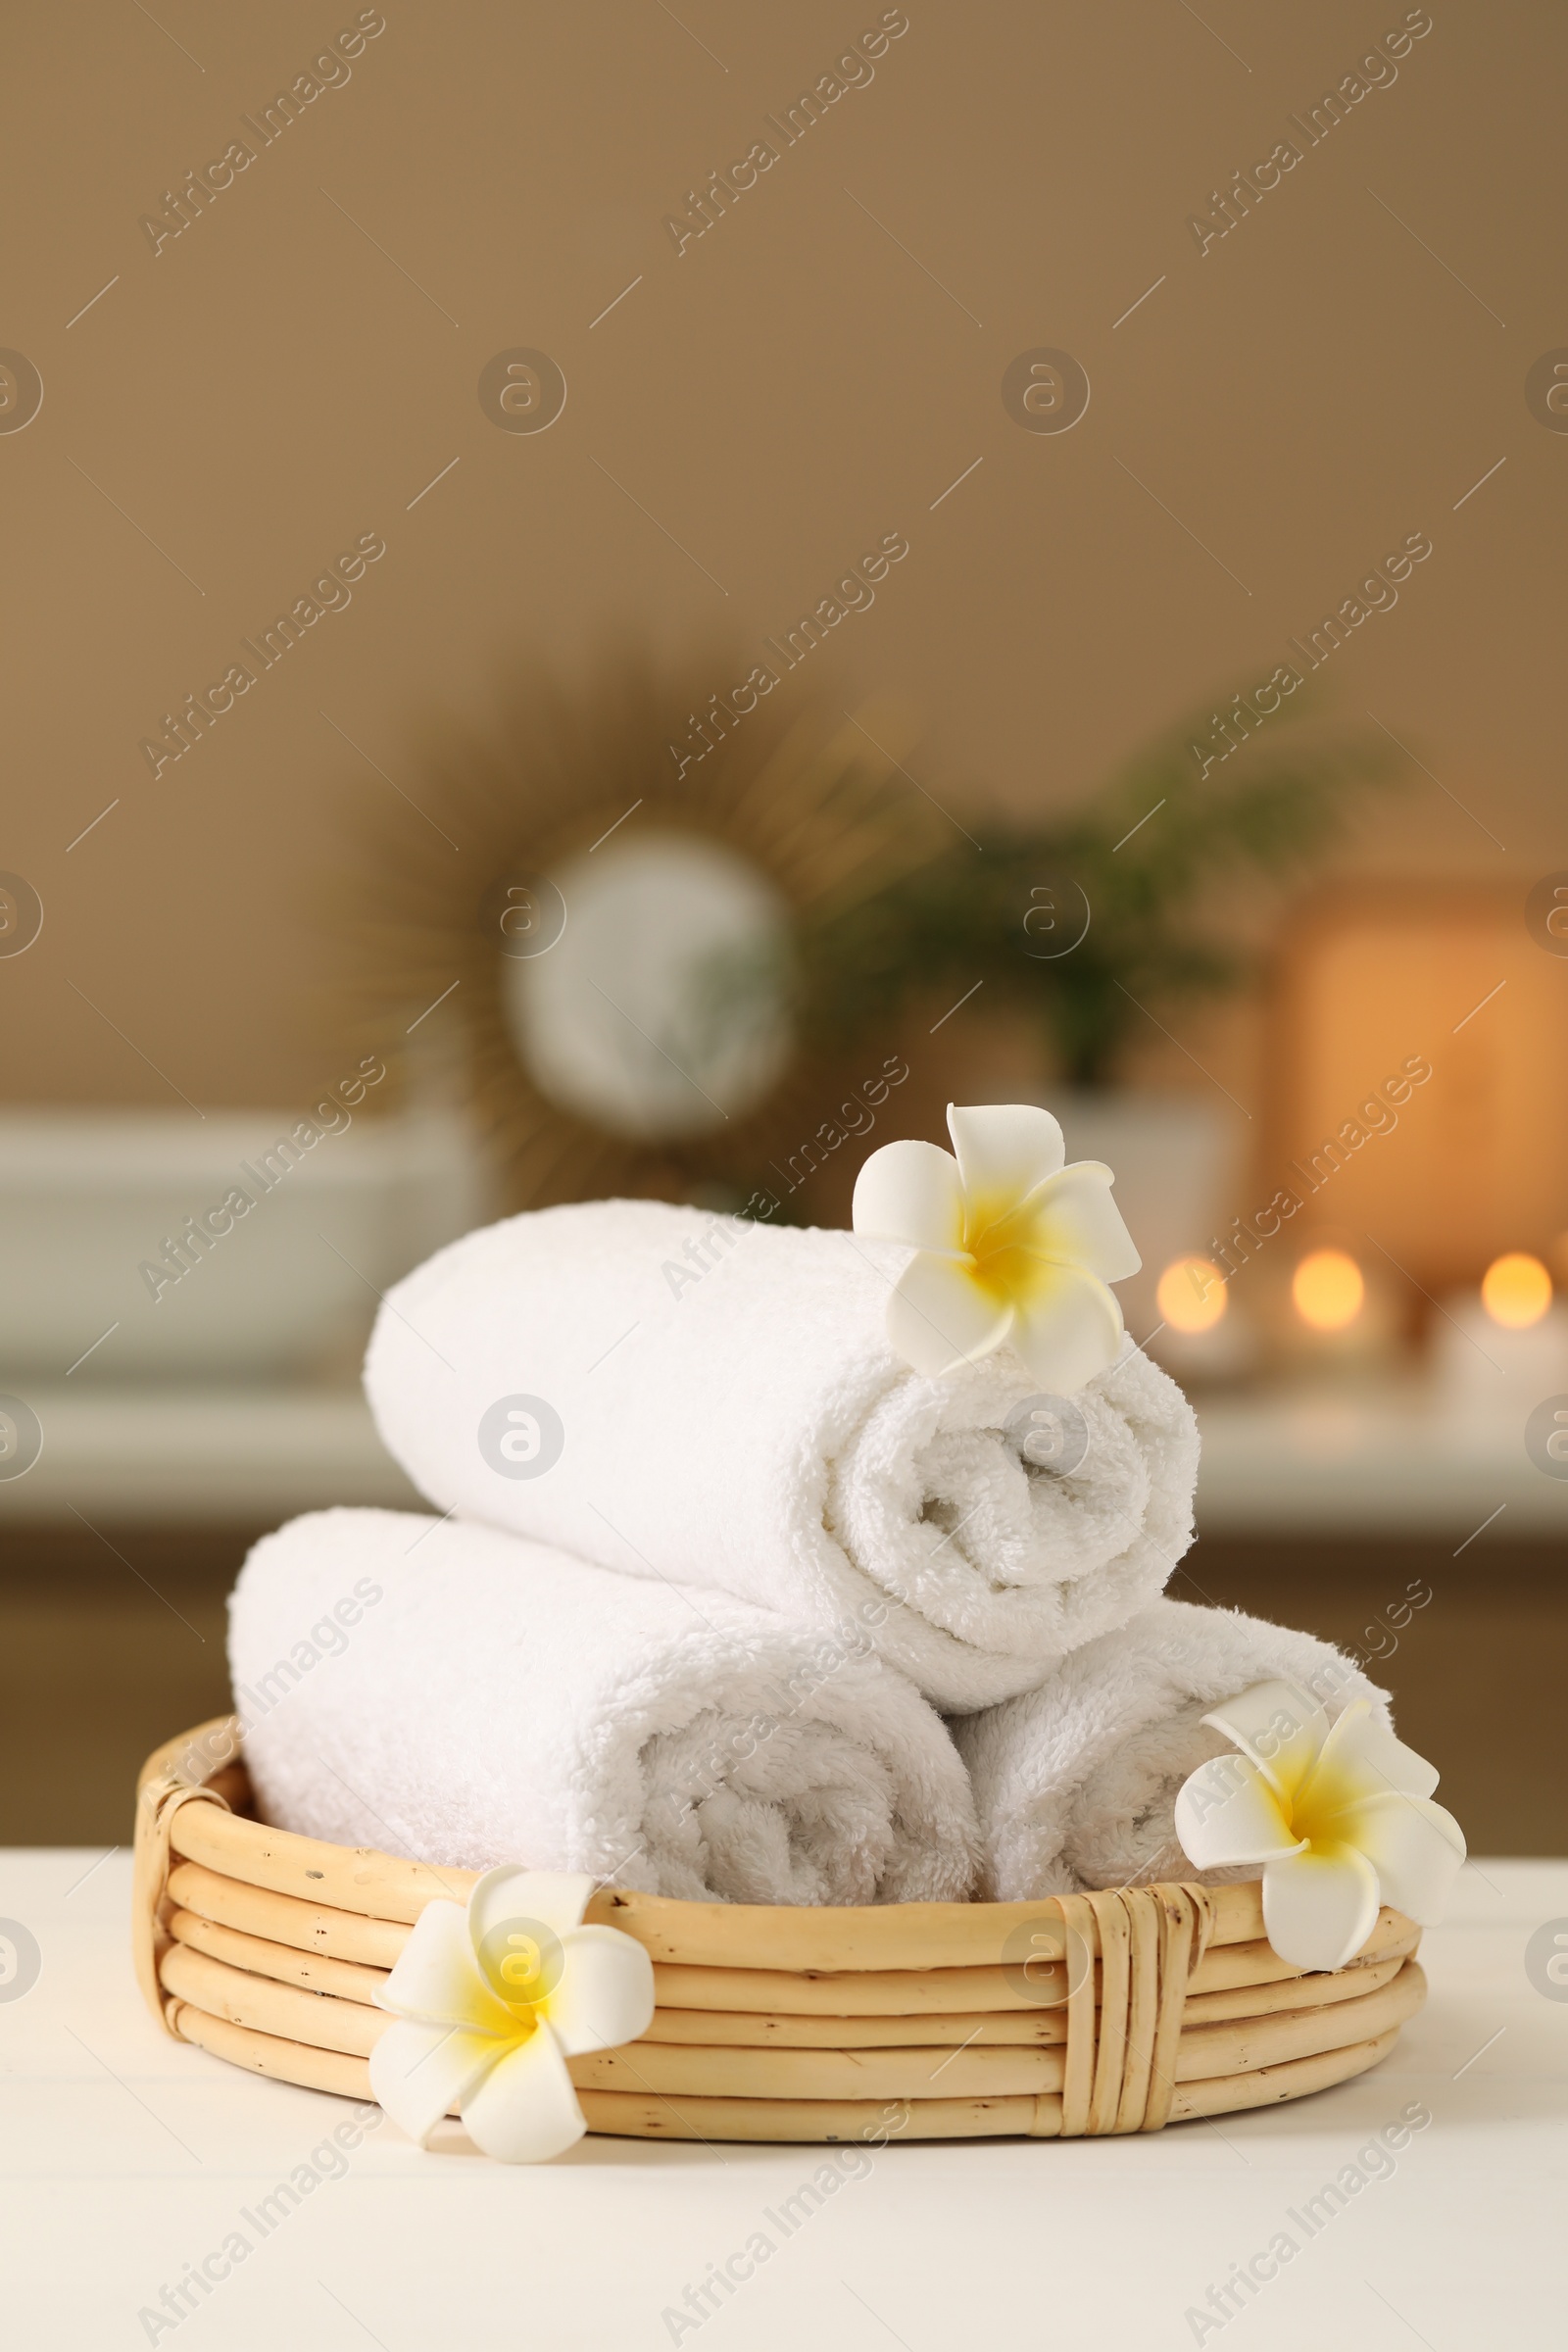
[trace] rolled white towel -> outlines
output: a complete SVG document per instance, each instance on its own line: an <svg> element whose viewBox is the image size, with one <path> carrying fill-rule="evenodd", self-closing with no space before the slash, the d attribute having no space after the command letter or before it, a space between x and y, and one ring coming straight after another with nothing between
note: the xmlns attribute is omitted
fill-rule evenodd
<svg viewBox="0 0 1568 2352"><path fill-rule="evenodd" d="M1167 1879L1199 1882L1256 1875L1249 1870L1196 1871L1176 1840L1172 1807L1181 1785L1200 1764L1233 1746L1224 1735L1200 1721L1205 1710L1262 1681L1290 1680L1322 1700L1332 1720L1351 1698L1368 1698L1385 1724L1388 1698L1338 1649L1319 1639L1233 1611L1161 1599L1123 1628L1075 1651L1037 1690L954 1724L955 1739L970 1772L985 1849L980 1892L991 1899L1013 1900Z"/></svg>
<svg viewBox="0 0 1568 2352"><path fill-rule="evenodd" d="M1062 1474L1041 1464L1040 1431L1005 1427L1040 1388L1010 1349L935 1380L911 1374L883 1333L887 1292L909 1252L838 1231L774 1229L654 1202L605 1201L534 1211L468 1235L406 1278L385 1299L367 1357L366 1386L383 1441L431 1501L641 1576L694 1579L819 1626L851 1621L936 1704L956 1713L992 1704L1037 1683L1056 1659L1152 1601L1190 1541L1199 1444L1193 1412L1172 1381L1128 1344L1119 1362L1067 1401Z"/></svg>
<svg viewBox="0 0 1568 2352"><path fill-rule="evenodd" d="M229 1603L229 1658L247 1761L266 1820L308 1835L476 1870L510 1860L691 1899L819 1904L961 1899L971 1887L978 1846L967 1780L944 1724L907 1683L848 1637L837 1644L714 1592L631 1580L494 1529L376 1509L335 1509L301 1517L253 1547Z"/></svg>

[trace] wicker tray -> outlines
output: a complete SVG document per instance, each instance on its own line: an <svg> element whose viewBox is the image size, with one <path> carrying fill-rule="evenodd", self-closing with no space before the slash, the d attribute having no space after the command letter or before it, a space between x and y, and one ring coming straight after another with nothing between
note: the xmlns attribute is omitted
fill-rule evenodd
<svg viewBox="0 0 1568 2352"><path fill-rule="evenodd" d="M1426 1994L1413 1923L1384 1907L1362 1952L1335 1974L1304 1974L1280 1959L1263 1938L1259 1885L1205 1888L1169 1885L1029 1902L801 1908L700 1904L602 1889L587 1914L642 1941L655 1961L657 2014L641 2041L569 2062L591 2132L669 2139L824 2141L863 2137L1063 2136L1146 2130L1299 2097L1362 2073L1384 2057ZM167 2031L252 2071L312 2088L369 2098L368 2052L390 2020L371 2001L427 1901L465 1898L476 1876L271 1830L256 1820L235 1725L219 1718L155 1752L138 1782L134 1932L139 1984Z"/></svg>

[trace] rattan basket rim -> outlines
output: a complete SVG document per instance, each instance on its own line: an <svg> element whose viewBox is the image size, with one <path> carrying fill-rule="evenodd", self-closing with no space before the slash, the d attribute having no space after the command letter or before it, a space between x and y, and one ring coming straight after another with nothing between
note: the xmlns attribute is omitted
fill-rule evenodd
<svg viewBox="0 0 1568 2352"><path fill-rule="evenodd" d="M1312 1976L1281 1960L1264 1940L1258 1882L1212 1887L1177 1885L1032 1901L816 1908L696 1903L602 1887L587 1914L640 1940L654 1960L656 2018L638 2043L570 2063L590 2130L636 2136L792 2140L886 2135L890 2100L909 2137L1048 2136L1137 2131L1307 2094L1376 2065L1425 1995L1414 1923L1385 1907L1360 1954L1334 1976ZM389 2020L375 1997L426 1903L465 1899L477 1875L303 1837L254 1818L235 1718L216 1718L154 1751L138 1780L134 1930L138 1978L149 2006L170 2033L264 2076L363 2098L369 2095L368 2054Z"/></svg>
<svg viewBox="0 0 1568 2352"><path fill-rule="evenodd" d="M1049 1936L1061 1920L1056 1896L1019 1902L896 1903L872 1906L778 1906L693 1902L632 1890L601 1889L593 1898L588 1917L615 1926L645 1944L657 1961L698 1966L832 1972L941 1968L999 1963L1004 1946L1021 1930ZM187 1811L172 1832L173 1850L229 1878L379 1921L411 1926L431 1899L465 1900L480 1873L404 1859L370 1848L350 1848L270 1827L215 1805ZM149 1757L138 1778L138 1796L171 1783L222 1797L245 1790L238 1719L219 1717L164 1744ZM1209 1913L1208 1945L1259 1940L1263 1934L1259 1881L1247 1881L1204 1888ZM1033 1947L1043 1959L1052 1955L1038 1939ZM207 1768L198 1774L187 1769L193 1758Z"/></svg>

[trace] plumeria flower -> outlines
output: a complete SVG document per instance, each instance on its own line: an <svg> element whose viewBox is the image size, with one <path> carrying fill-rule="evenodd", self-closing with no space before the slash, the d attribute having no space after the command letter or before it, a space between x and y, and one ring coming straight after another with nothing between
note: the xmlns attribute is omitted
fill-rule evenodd
<svg viewBox="0 0 1568 2352"><path fill-rule="evenodd" d="M897 1353L919 1373L937 1377L1009 1343L1035 1378L1055 1393L1073 1392L1115 1361L1122 1344L1123 1316L1109 1284L1137 1272L1142 1262L1110 1195L1112 1172L1099 1161L1064 1164L1063 1131L1051 1112L1033 1105L1004 1104L947 1110L955 1156L921 1140L895 1141L873 1152L861 1167L855 1189L853 1222L858 1235L908 1245L916 1250L889 1301L886 1332Z"/></svg>
<svg viewBox="0 0 1568 2352"><path fill-rule="evenodd" d="M1438 1923L1467 1851L1454 1818L1430 1798L1440 1775L1376 1718L1367 1699L1350 1700L1331 1726L1323 1706L1290 1682L1262 1682L1201 1717L1243 1751L1210 1759L1188 1778L1175 1801L1175 1831L1185 1852L1199 1869L1261 1864L1263 1915L1268 1941L1281 1958L1303 1970L1338 1970L1365 1944L1383 1901L1424 1926Z"/></svg>
<svg viewBox="0 0 1568 2352"><path fill-rule="evenodd" d="M652 1962L643 1946L613 1928L580 1923L595 1882L587 1875L537 1873L507 1865L481 1876L466 1904L435 1900L422 1911L396 1965L374 1999L397 2020L385 2030L369 2056L371 2086L382 2108L422 2146L448 2110L458 2108L471 2139L488 2156L511 2163L546 2161L574 2144L587 2129L566 2065L567 2057L638 2039L652 2020L655 2002Z"/></svg>

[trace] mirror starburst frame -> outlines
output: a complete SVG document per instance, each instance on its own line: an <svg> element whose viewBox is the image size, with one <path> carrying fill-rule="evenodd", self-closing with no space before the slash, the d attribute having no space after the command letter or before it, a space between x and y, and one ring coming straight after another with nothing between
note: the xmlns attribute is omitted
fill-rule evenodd
<svg viewBox="0 0 1568 2352"><path fill-rule="evenodd" d="M572 913L556 881L604 852L686 842L714 846L751 870L786 909L790 938L801 949L824 921L860 904L937 854L939 823L899 763L908 736L900 715L884 706L848 710L827 683L808 697L798 682L754 667L746 688L713 694L710 680L744 675L745 663L722 652L680 666L617 650L576 687L528 664L508 678L493 727L482 733L453 719L427 724L402 783L368 800L360 825L349 917L339 898L333 927L349 953L349 1029L384 1048L389 1031L455 1057L477 1127L492 1154L503 1205L514 1208L606 1195L722 1200L762 1179L769 1160L813 1134L837 1107L832 1061L795 1033L762 1099L718 1111L701 1132L642 1136L590 1114L541 1082L518 1039L518 959L547 955ZM808 977L797 967L777 975L791 1004L809 997Z"/></svg>

